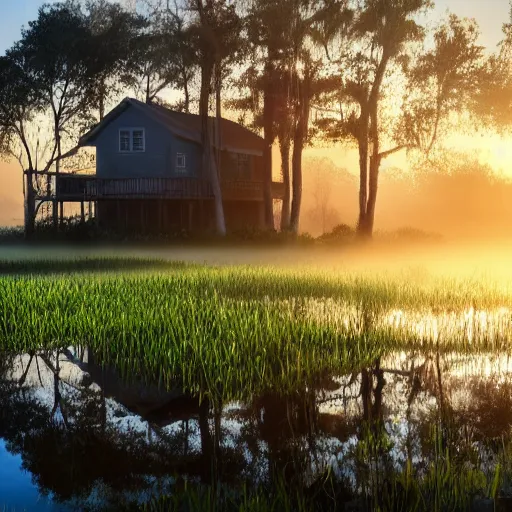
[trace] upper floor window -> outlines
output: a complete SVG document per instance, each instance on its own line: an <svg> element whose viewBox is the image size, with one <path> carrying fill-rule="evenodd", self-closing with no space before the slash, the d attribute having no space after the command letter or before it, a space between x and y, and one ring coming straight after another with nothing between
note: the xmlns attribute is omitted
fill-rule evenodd
<svg viewBox="0 0 512 512"><path fill-rule="evenodd" d="M124 128L119 131L119 152L145 152L145 130L142 128Z"/></svg>
<svg viewBox="0 0 512 512"><path fill-rule="evenodd" d="M237 156L237 162L238 178L242 180L249 180L251 176L250 155L246 154L239 153Z"/></svg>
<svg viewBox="0 0 512 512"><path fill-rule="evenodd" d="M176 153L176 157L175 172L178 173L186 173L187 171L186 158L186 153Z"/></svg>

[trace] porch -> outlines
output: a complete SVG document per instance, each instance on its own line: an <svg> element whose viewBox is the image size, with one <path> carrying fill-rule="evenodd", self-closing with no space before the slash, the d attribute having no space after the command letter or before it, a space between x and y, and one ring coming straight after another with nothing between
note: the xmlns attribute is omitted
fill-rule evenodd
<svg viewBox="0 0 512 512"><path fill-rule="evenodd" d="M36 198L41 200L50 199L65 202L80 202L95 201L107 199L184 199L189 200L214 198L211 185L208 180L193 178L99 178L93 175L65 174L53 175L55 194L49 197L44 193ZM255 181L240 181L221 181L221 188L223 201L264 201L264 183ZM272 198L277 199L282 199L284 192L283 182L272 182Z"/></svg>

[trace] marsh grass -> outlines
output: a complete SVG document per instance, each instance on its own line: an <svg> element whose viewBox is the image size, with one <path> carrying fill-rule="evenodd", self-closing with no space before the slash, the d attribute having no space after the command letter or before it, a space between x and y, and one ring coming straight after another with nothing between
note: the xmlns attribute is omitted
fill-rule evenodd
<svg viewBox="0 0 512 512"><path fill-rule="evenodd" d="M286 392L325 373L340 374L362 367L391 350L417 348L471 352L510 349L512 297L503 283L474 279L470 281L437 278L413 271L395 273L333 272L241 266L216 267L140 258L108 257L53 260L0 260L0 342L4 350L16 353L71 346L89 346L103 363L115 366L124 376L147 379L167 387L178 385L191 392L206 393L223 400L244 399L270 388Z"/></svg>

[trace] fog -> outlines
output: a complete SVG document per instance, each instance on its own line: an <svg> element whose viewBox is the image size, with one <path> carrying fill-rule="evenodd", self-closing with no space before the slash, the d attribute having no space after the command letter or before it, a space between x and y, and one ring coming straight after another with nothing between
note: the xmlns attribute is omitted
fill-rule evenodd
<svg viewBox="0 0 512 512"><path fill-rule="evenodd" d="M447 163L448 168L439 169L435 167L408 172L397 169L381 170L375 224L376 231L391 231L406 227L440 234L449 240L506 238L512 236L512 181L472 158L455 156L455 161ZM331 230L335 224L344 223L353 226L357 218L358 204L358 177L344 169L335 165L333 161L326 158L309 158L304 161L304 200L301 219L301 229L315 235Z"/></svg>
<svg viewBox="0 0 512 512"><path fill-rule="evenodd" d="M456 158L444 168L419 169L413 172L396 169L385 169L381 170L377 204L375 228L377 232L387 232L406 227L443 235L447 240L512 238L512 181L472 158L465 156ZM326 157L318 158L309 156L305 158L303 166L304 179L301 230L315 236L331 230L337 224L355 225L358 211L358 179L355 168L348 170ZM22 225L23 220L23 201L21 172L14 166L0 162L0 226Z"/></svg>

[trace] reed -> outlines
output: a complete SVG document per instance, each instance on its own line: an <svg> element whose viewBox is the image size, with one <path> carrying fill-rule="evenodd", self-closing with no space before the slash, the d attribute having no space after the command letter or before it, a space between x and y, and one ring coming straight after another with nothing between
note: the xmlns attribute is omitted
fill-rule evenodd
<svg viewBox="0 0 512 512"><path fill-rule="evenodd" d="M325 373L338 374L361 367L390 350L416 348L467 351L508 350L512 329L511 321L512 297L504 286L486 281L469 282L397 275L344 272L333 273L238 266L216 267L131 258L79 258L56 260L0 261L0 342L4 350L16 353L71 346L88 346L97 354L100 361L115 366L127 377L150 379L168 387L178 385L193 393L207 393L222 400L243 399L270 388L288 391Z"/></svg>

